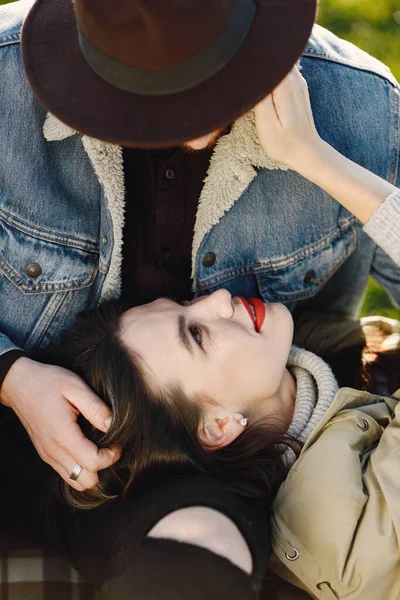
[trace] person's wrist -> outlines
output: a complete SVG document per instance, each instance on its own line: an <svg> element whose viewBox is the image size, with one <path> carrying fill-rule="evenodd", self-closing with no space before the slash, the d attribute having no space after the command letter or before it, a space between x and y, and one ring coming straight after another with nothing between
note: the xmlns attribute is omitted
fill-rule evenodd
<svg viewBox="0 0 400 600"><path fill-rule="evenodd" d="M27 367L29 367L29 363L35 362L25 356L24 356L17 359L11 367L3 381L0 391L0 403L9 408L14 408L15 402L17 395L15 391L20 383L24 380L24 374Z"/></svg>
<svg viewBox="0 0 400 600"><path fill-rule="evenodd" d="M314 138L297 144L296 145L288 157L288 165L291 169L296 171L301 175L311 180L313 176L318 170L318 164L321 159L328 151L329 145L318 136Z"/></svg>

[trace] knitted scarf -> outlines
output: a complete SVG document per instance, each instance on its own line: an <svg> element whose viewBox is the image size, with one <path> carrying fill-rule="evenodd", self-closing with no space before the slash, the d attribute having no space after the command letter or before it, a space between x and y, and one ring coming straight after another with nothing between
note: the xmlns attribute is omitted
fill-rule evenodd
<svg viewBox="0 0 400 600"><path fill-rule="evenodd" d="M287 433L301 443L305 442L313 430L318 424L330 406L338 390L338 385L331 369L321 358L306 350L292 346L287 365L297 384L297 391L293 418Z"/></svg>

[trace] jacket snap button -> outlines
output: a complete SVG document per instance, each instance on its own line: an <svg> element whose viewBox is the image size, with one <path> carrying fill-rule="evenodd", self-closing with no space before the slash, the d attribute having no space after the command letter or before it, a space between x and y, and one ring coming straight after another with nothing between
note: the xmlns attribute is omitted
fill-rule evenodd
<svg viewBox="0 0 400 600"><path fill-rule="evenodd" d="M293 554L289 555L290 554L286 553L285 554L286 559L290 561L294 561L298 559L299 555L299 554L298 550L294 547L292 547L293 551Z"/></svg>
<svg viewBox="0 0 400 600"><path fill-rule="evenodd" d="M105 236L103 236L102 241L104 245L107 245L108 243L108 238Z"/></svg>
<svg viewBox="0 0 400 600"><path fill-rule="evenodd" d="M304 280L303 280L305 284L310 284L315 278L316 274L314 270L309 270L304 277Z"/></svg>
<svg viewBox="0 0 400 600"><path fill-rule="evenodd" d="M361 431L367 431L369 428L369 424L367 420L365 419L361 419L357 421L357 425Z"/></svg>
<svg viewBox="0 0 400 600"><path fill-rule="evenodd" d="M31 263L26 267L25 272L28 277L35 278L41 275L42 273L42 269L40 265L36 263Z"/></svg>
<svg viewBox="0 0 400 600"><path fill-rule="evenodd" d="M203 266L207 267L211 267L215 263L216 259L216 257L215 253L211 252L207 252L209 253L206 253L202 260L202 262Z"/></svg>

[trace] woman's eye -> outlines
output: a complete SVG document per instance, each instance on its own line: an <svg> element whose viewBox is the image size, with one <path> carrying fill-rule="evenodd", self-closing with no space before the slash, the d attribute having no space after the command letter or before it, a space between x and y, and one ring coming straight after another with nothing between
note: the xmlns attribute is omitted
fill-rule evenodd
<svg viewBox="0 0 400 600"><path fill-rule="evenodd" d="M197 326L196 325L194 326L190 326L189 329L190 333L194 340L196 344L198 344L201 348L203 343L202 333L201 329Z"/></svg>

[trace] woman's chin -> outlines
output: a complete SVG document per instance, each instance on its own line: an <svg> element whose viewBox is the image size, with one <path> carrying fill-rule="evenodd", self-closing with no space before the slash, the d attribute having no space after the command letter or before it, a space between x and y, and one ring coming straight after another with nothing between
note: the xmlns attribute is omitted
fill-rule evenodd
<svg viewBox="0 0 400 600"><path fill-rule="evenodd" d="M264 303L266 308L266 314L265 319L260 331L269 334L273 331L274 335L278 335L280 339L287 338L289 347L290 348L293 339L294 325L292 314L284 304L278 303Z"/></svg>

